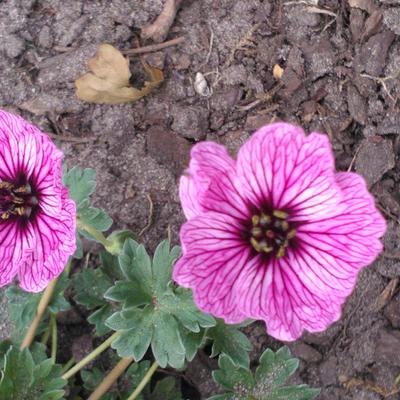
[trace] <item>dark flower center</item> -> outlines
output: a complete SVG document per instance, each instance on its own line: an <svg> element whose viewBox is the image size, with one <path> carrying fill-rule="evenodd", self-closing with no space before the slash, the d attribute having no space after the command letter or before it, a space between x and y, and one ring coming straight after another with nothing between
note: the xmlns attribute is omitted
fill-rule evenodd
<svg viewBox="0 0 400 400"><path fill-rule="evenodd" d="M263 213L252 215L251 223L250 242L252 246L257 252L267 254L274 254L276 258L281 258L286 254L286 250L289 246L290 240L294 238L296 234L296 230L293 228L288 220L288 214L284 211L278 210L274 210L270 213Z"/></svg>
<svg viewBox="0 0 400 400"><path fill-rule="evenodd" d="M37 195L32 192L31 186L29 183L17 185L6 181L0 181L0 223L13 217L19 217L30 218L32 214L38 206L39 202Z"/></svg>

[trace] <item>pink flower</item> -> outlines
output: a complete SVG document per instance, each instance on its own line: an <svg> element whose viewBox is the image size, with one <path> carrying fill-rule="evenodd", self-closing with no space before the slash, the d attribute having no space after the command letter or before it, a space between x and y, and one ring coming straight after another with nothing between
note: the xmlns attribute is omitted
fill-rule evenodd
<svg viewBox="0 0 400 400"><path fill-rule="evenodd" d="M372 262L383 249L379 238L385 233L386 223L375 207L373 198L368 192L363 178L353 173L335 173L333 153L327 136L315 133L306 136L301 128L285 123L278 123L261 128L241 147L236 162L231 158L224 147L211 142L204 142L193 146L189 170L180 180L180 196L184 212L188 220L182 227L180 233L184 256L174 266L173 279L181 285L193 289L195 301L200 309L224 319L226 323L238 323L248 318L265 320L269 334L281 340L294 340L300 337L303 331L316 332L325 330L328 325L340 318L341 306L354 287L359 270Z"/></svg>
<svg viewBox="0 0 400 400"><path fill-rule="evenodd" d="M68 192L62 183L62 167L61 162L63 155L55 146L47 136L21 118L0 110L0 287L9 284L18 275L20 287L27 291L37 292L45 288L50 281L61 273L69 257L75 250L76 207L74 202L68 198Z"/></svg>

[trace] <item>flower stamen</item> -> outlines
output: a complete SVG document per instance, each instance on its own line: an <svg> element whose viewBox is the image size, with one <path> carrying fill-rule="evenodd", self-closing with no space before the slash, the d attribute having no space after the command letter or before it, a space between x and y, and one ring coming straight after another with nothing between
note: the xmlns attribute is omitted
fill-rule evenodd
<svg viewBox="0 0 400 400"><path fill-rule="evenodd" d="M251 229L250 243L254 249L259 253L264 253L269 254L274 252L275 258L281 258L286 254L286 250L290 244L290 240L296 236L296 229L290 229L290 222L286 219L290 216L287 212L280 210L273 210L270 214L263 212L256 214L251 217L252 228Z"/></svg>
<svg viewBox="0 0 400 400"><path fill-rule="evenodd" d="M11 216L28 218L31 216L33 209L40 203L36 195L32 193L32 189L29 183L22 185L14 185L12 182L0 181L0 218L3 220L8 220Z"/></svg>

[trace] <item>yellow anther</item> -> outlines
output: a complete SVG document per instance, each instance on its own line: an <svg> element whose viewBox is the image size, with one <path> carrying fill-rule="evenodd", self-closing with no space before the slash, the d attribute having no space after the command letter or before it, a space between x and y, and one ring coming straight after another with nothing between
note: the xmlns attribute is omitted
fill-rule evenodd
<svg viewBox="0 0 400 400"><path fill-rule="evenodd" d="M276 258L278 259L283 257L285 255L285 251L286 252L284 247L282 246L281 246L276 254Z"/></svg>
<svg viewBox="0 0 400 400"><path fill-rule="evenodd" d="M280 210L274 210L273 212L273 216L274 216L280 219L286 219L288 217L288 213Z"/></svg>
<svg viewBox="0 0 400 400"><path fill-rule="evenodd" d="M15 193L25 193L27 192L27 188L25 186L21 186L14 190Z"/></svg>
<svg viewBox="0 0 400 400"><path fill-rule="evenodd" d="M251 231L252 236L255 237L262 237L263 232L261 228L259 227L253 227Z"/></svg>
<svg viewBox="0 0 400 400"><path fill-rule="evenodd" d="M267 225L271 223L271 217L268 215L263 213L262 212L261 217L260 223L263 225Z"/></svg>
<svg viewBox="0 0 400 400"><path fill-rule="evenodd" d="M283 231L287 231L289 228L289 224L285 219L283 222L282 220L280 225Z"/></svg>
<svg viewBox="0 0 400 400"><path fill-rule="evenodd" d="M6 220L8 219L10 215L9 212L4 212L6 213L1 214L1 219Z"/></svg>
<svg viewBox="0 0 400 400"><path fill-rule="evenodd" d="M19 197L13 196L12 202L15 204L22 204L24 203L24 199L23 199Z"/></svg>
<svg viewBox="0 0 400 400"><path fill-rule="evenodd" d="M261 250L261 247L258 241L253 237L250 240L250 242L255 250L258 252L262 251Z"/></svg>
<svg viewBox="0 0 400 400"><path fill-rule="evenodd" d="M286 236L287 239L291 239L295 237L296 233L296 231L297 230L293 229L289 231Z"/></svg>
<svg viewBox="0 0 400 400"><path fill-rule="evenodd" d="M24 215L25 211L24 207L17 207L15 210L18 215L20 216Z"/></svg>
<svg viewBox="0 0 400 400"><path fill-rule="evenodd" d="M13 185L8 182L0 182L0 189L12 189L13 187Z"/></svg>
<svg viewBox="0 0 400 400"><path fill-rule="evenodd" d="M261 247L262 252L267 253L269 253L273 251L273 247L266 246L262 246L264 247Z"/></svg>
<svg viewBox="0 0 400 400"><path fill-rule="evenodd" d="M260 216L258 215L253 215L252 218L252 222L253 226L258 226L260 222Z"/></svg>

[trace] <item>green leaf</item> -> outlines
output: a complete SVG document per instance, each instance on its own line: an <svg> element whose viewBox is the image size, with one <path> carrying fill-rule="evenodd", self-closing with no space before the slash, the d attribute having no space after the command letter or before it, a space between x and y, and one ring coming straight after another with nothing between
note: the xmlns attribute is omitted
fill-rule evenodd
<svg viewBox="0 0 400 400"><path fill-rule="evenodd" d="M3 369L4 365L4 359L7 352L10 348L12 345L12 341L7 339L0 342L0 369Z"/></svg>
<svg viewBox="0 0 400 400"><path fill-rule="evenodd" d="M11 336L14 343L19 344L22 340L27 330L35 315L40 299L40 294L34 294L26 292L16 286L11 286L6 289L5 293L8 300L7 305L9 316L14 326Z"/></svg>
<svg viewBox="0 0 400 400"><path fill-rule="evenodd" d="M153 262L154 284L154 291L156 295L160 295L167 289L168 283L171 281L172 267L174 263L180 254L180 248L176 246L170 250L170 246L169 241L165 240L157 246L154 255Z"/></svg>
<svg viewBox="0 0 400 400"><path fill-rule="evenodd" d="M110 328L105 324L106 320L112 315L114 311L111 306L110 304L105 304L100 308L90 315L87 319L89 323L95 325L96 335L96 336L100 337L106 335L109 331L110 333Z"/></svg>
<svg viewBox="0 0 400 400"><path fill-rule="evenodd" d="M292 357L287 347L283 347L275 353L272 350L268 349L262 354L259 361L259 365L254 375L249 368L235 365L227 355L223 354L219 358L219 370L213 372L213 379L229 392L222 395L213 396L209 400L235 399L238 400L252 400L256 399L265 400L310 400L319 394L320 390L311 388L306 385L288 386L283 386L286 381L294 373L298 366L298 360Z"/></svg>
<svg viewBox="0 0 400 400"><path fill-rule="evenodd" d="M196 355L197 351L202 345L204 343L205 335L205 330L203 329L199 332L192 332L184 328L180 329L180 335L185 349L187 361L192 361Z"/></svg>
<svg viewBox="0 0 400 400"><path fill-rule="evenodd" d="M55 400L62 399L64 395L64 391L62 388L66 385L67 381L61 378L62 372L61 366L55 365L51 359L47 359L45 352L45 347L38 345L32 353L29 349L24 349L21 353L16 347L12 347L6 352L4 365L0 382L0 398L14 400Z"/></svg>
<svg viewBox="0 0 400 400"><path fill-rule="evenodd" d="M171 377L167 377L157 382L153 391L150 396L149 396L151 400L181 400L182 398L180 391L176 387L176 380Z"/></svg>
<svg viewBox="0 0 400 400"><path fill-rule="evenodd" d="M110 254L115 255L119 255L121 252L124 244L126 240L130 239L134 239L134 233L128 230L122 230L120 231L116 231L112 232L112 234L107 237L107 241L111 243L110 244L105 246L105 248Z"/></svg>
<svg viewBox="0 0 400 400"><path fill-rule="evenodd" d="M154 331L151 346L154 356L158 364L162 367L166 367L168 364L177 369L183 366L185 358L185 349L179 331L179 325L175 318L170 314L160 311L156 311L154 321Z"/></svg>
<svg viewBox="0 0 400 400"><path fill-rule="evenodd" d="M102 232L108 230L111 226L113 221L104 211L98 208L91 207L89 201L85 200L78 209L78 216L81 221L85 224L90 226L96 230ZM80 230L79 228L79 233L91 240L96 240L85 230Z"/></svg>
<svg viewBox="0 0 400 400"><path fill-rule="evenodd" d="M147 306L143 309L135 308L128 309L126 313L122 315L122 311L113 315L106 321L106 325L112 329L121 332L121 336L116 339L112 344L112 348L116 349L118 353L121 357L133 357L137 361L141 360L149 347L153 334L154 326L153 317L154 319L153 311L151 306ZM128 326L132 326L132 329L124 329Z"/></svg>
<svg viewBox="0 0 400 400"><path fill-rule="evenodd" d="M63 178L63 183L67 186L69 190L69 194L70 198L74 200L79 208L82 202L88 199L90 195L94 193L96 186L96 174L95 170L91 169L82 169L78 167L74 167L70 170L64 165Z"/></svg>
<svg viewBox="0 0 400 400"><path fill-rule="evenodd" d="M73 278L75 290L75 295L74 300L79 304L83 305L89 310L95 310L88 318L88 322L96 326L96 336L103 336L109 332L110 328L105 325L105 321L112 315L114 311L111 305L105 297L105 293L113 286L114 280L123 277L118 264L118 258L109 254L104 250L100 255L101 265L96 268L89 268L83 270Z"/></svg>
<svg viewBox="0 0 400 400"><path fill-rule="evenodd" d="M162 367L169 365L175 368L181 368L184 364L185 358L189 360L193 358L204 337L204 329L216 325L214 318L199 311L195 305L190 290L175 287L171 282L171 273L173 264L179 254L179 248L170 249L167 241L162 242L157 248L152 261L143 246L130 239L127 240L119 257L120 266L125 279L116 283L105 295L107 299L121 303L121 309L110 317L106 322L107 326L122 334L112 345L121 357L132 357L137 361L141 359L150 345L157 363Z"/></svg>
<svg viewBox="0 0 400 400"><path fill-rule="evenodd" d="M85 269L74 277L74 283L76 294L74 298L77 303L83 305L88 309L91 310L105 305L104 294L113 284L110 278L103 272L102 268L98 268L94 269Z"/></svg>
<svg viewBox="0 0 400 400"><path fill-rule="evenodd" d="M220 369L216 371L213 371L213 377L216 382L226 389L229 389L233 391L246 392L250 393L250 389L254 388L255 382L253 375L249 369L245 368L235 365L227 355L223 354L219 357L218 364Z"/></svg>
<svg viewBox="0 0 400 400"><path fill-rule="evenodd" d="M216 326L207 330L206 335L213 340L212 351L211 358L221 353L222 353L228 356L234 364L246 368L249 366L249 356L248 352L251 350L252 346L247 336L240 331L235 325L227 325L221 320L217 320Z"/></svg>
<svg viewBox="0 0 400 400"><path fill-rule="evenodd" d="M263 377L268 376L274 376L273 383L274 386L277 387L283 384L297 369L299 365L299 361L291 356L290 351L285 345L275 353L272 350L268 349L264 352L260 358L260 362L259 366L256 371L256 379L259 380Z"/></svg>

